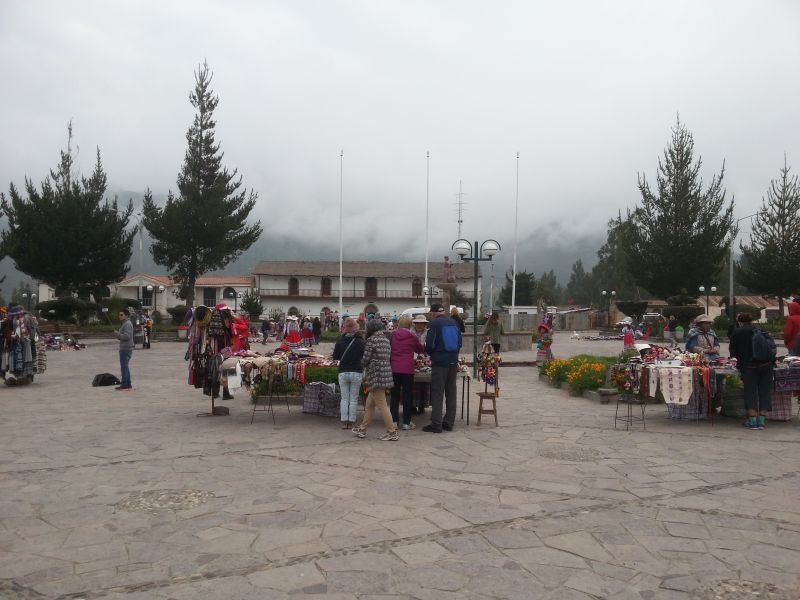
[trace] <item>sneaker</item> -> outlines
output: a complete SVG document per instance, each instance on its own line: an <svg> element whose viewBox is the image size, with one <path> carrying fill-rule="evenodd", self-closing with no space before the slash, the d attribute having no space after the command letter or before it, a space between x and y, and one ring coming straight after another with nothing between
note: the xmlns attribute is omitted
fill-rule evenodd
<svg viewBox="0 0 800 600"><path fill-rule="evenodd" d="M764 430L765 428L765 417L763 416L758 416L757 419L756 424L756 428L760 430Z"/></svg>
<svg viewBox="0 0 800 600"><path fill-rule="evenodd" d="M132 389L132 386L129 385L127 386L120 385L120 386L115 387L115 390L120 391L127 391Z"/></svg>
<svg viewBox="0 0 800 600"><path fill-rule="evenodd" d="M415 429L415 424L412 422L411 422L407 424L404 423L402 426L402 430L406 431Z"/></svg>
<svg viewBox="0 0 800 600"><path fill-rule="evenodd" d="M742 426L748 429L754 430L758 429L758 425L756 419L749 419L749 418L743 422Z"/></svg>
<svg viewBox="0 0 800 600"><path fill-rule="evenodd" d="M366 438L366 431L362 429L358 429L354 428L353 431L357 438L362 439Z"/></svg>
<svg viewBox="0 0 800 600"><path fill-rule="evenodd" d="M442 433L443 429L441 427L437 427L432 424L430 424L423 427L422 431L426 432L437 433Z"/></svg>
<svg viewBox="0 0 800 600"><path fill-rule="evenodd" d="M361 427L357 425L356 425L351 430L353 434L358 435L361 433L364 433L364 429Z"/></svg>
<svg viewBox="0 0 800 600"><path fill-rule="evenodd" d="M399 439L399 435L396 430L395 431L389 432L384 433L383 435L379 437L379 440L384 441L398 441Z"/></svg>
<svg viewBox="0 0 800 600"><path fill-rule="evenodd" d="M399 425L398 422L393 422L393 426L395 431L399 429Z"/></svg>
<svg viewBox="0 0 800 600"><path fill-rule="evenodd" d="M448 431L448 432L453 430L453 426L446 422L443 422L442 424L442 428L444 431Z"/></svg>

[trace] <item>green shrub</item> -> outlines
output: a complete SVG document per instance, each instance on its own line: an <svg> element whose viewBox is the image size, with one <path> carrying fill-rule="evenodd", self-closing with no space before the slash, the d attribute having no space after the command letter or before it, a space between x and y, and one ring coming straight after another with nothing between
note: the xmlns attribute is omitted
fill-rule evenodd
<svg viewBox="0 0 800 600"><path fill-rule="evenodd" d="M189 309L187 306L183 305L176 305L178 306L166 308L167 312L171 315L173 322L183 323L186 315Z"/></svg>
<svg viewBox="0 0 800 600"><path fill-rule="evenodd" d="M39 310L41 315L48 319L54 319L69 322L80 323L93 315L97 315L100 311L101 307L99 304L70 296L60 298L38 303L35 309Z"/></svg>
<svg viewBox="0 0 800 600"><path fill-rule="evenodd" d="M627 316L634 317L639 317L645 313L647 308L648 303L645 301L616 301L616 306L621 312Z"/></svg>
<svg viewBox="0 0 800 600"><path fill-rule="evenodd" d="M321 332L321 338L320 336L321 341L328 342L336 342L342 335L337 331L325 331L325 330Z"/></svg>

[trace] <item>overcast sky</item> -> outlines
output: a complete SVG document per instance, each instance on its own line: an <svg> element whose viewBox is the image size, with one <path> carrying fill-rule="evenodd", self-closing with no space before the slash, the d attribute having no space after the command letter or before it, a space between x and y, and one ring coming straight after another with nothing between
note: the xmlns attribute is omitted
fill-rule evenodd
<svg viewBox="0 0 800 600"><path fill-rule="evenodd" d="M426 151L430 151L430 255L439 262L457 236L456 195L462 179L465 205L463 236L472 239L497 238L509 263L513 252L516 157L519 151L519 256L542 265L551 251L572 252L581 237L602 239L608 218L638 202L637 171L654 180L658 157L667 144L677 113L694 135L696 152L703 157L706 180L726 162L728 195L735 195L737 217L754 212L785 154L800 172L800 3L793 1L576 1L570 2L382 1L81 1L0 0L0 188L44 178L66 143L66 123L72 118L81 169L90 171L95 147L99 145L112 189L119 192L174 191L193 111L188 99L197 63L207 60L214 73L213 88L219 96L217 137L229 168L238 168L246 186L259 192L258 212L269 240L285 235L297 240L296 246L281 244L280 257L338 259L338 225L340 149L344 149L343 176L345 259L367 259L377 256L423 261L426 194Z"/></svg>

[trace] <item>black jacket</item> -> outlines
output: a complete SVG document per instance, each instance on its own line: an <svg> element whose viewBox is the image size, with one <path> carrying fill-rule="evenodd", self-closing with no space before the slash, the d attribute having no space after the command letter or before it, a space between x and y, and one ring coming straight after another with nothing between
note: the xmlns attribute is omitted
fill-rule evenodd
<svg viewBox="0 0 800 600"><path fill-rule="evenodd" d="M760 367L768 365L773 361L763 362L753 362L752 353L752 341L754 328L750 325L744 325L736 328L731 335L729 349L730 356L737 359L737 368L741 370L750 367Z"/></svg>
<svg viewBox="0 0 800 600"><path fill-rule="evenodd" d="M340 361L338 368L339 372L363 372L362 360L365 346L365 341L360 334L345 334L336 342L333 353L333 359Z"/></svg>

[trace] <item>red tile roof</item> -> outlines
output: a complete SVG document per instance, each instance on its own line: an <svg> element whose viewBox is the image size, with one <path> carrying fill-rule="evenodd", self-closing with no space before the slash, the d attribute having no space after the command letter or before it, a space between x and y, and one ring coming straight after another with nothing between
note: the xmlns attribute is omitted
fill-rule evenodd
<svg viewBox="0 0 800 600"><path fill-rule="evenodd" d="M229 286L250 286L255 282L251 276L235 276L216 275L212 276L201 276L196 281L196 286L220 287ZM136 274L127 277L116 284L119 286L138 286L140 281L149 284L158 284L168 286L176 285L170 276L166 275Z"/></svg>

